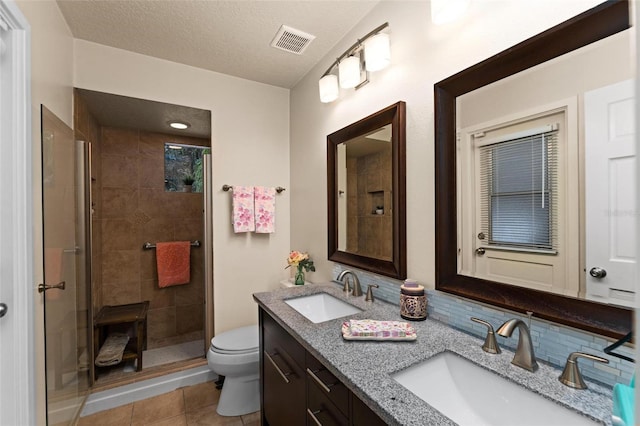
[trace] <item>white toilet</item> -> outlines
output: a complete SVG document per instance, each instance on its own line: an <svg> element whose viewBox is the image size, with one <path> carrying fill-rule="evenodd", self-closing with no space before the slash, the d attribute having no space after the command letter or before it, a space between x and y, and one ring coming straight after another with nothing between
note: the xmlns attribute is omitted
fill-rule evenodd
<svg viewBox="0 0 640 426"><path fill-rule="evenodd" d="M223 416L238 416L258 411L260 407L259 372L259 346L258 325L252 325L231 330L215 336L211 341L211 345L207 355L208 364L210 369L219 375L226 376L217 408L217 413Z"/></svg>

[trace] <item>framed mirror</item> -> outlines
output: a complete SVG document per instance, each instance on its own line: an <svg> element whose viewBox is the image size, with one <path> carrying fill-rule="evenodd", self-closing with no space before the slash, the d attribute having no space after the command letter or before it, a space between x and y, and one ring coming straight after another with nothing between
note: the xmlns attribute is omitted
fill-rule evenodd
<svg viewBox="0 0 640 426"><path fill-rule="evenodd" d="M465 200L472 197L483 198L482 190L461 189L461 185L470 183L461 173L461 156L457 142L464 145L465 136L457 133L465 127L462 106L464 99L491 86L509 86L512 76L529 72L536 67L546 67L560 57L575 55L578 49L590 47L630 28L628 1L608 1L567 21L444 80L435 85L435 137L436 249L436 289L482 302L520 312L531 311L536 317L619 339L632 329L632 310L614 303L601 303L574 295L567 291L550 291L492 278L489 274L469 274L462 253L473 246L470 262L476 262L476 256L483 256L491 238L483 232L467 233L474 221L465 219ZM568 243L584 251L584 232L575 225L574 232L563 231ZM541 255L550 258L559 253L552 242L544 242L545 247L528 247L529 251L542 251ZM583 251L572 258L576 275L586 274L586 263L575 259L584 257ZM514 239L501 230L501 248L513 251ZM585 157L583 140L576 139L576 158ZM490 223L494 218L493 201L489 201L488 214L484 215ZM579 198L575 186L567 185L568 197ZM470 126L477 133L470 133L469 138L481 138L488 134ZM579 164L575 170L582 170L575 179L584 179L584 164ZM583 68L575 71L573 75L582 78L587 71ZM567 110L554 105L544 105L555 112ZM472 159L463 164L482 170ZM496 164L499 152L494 149L490 158ZM568 207L579 213L585 204ZM497 134L492 146L497 146L495 141L509 139ZM565 124L571 120L562 117L553 121ZM583 102L584 94L576 95L576 104ZM534 78L529 78L528 85L539 82ZM547 186L543 186L542 198L546 197ZM507 132L516 136L521 129ZM531 117L538 118L543 114L532 113ZM493 230L497 232L501 225L494 225ZM501 127L494 124L491 131ZM561 162L559 169L566 173ZM465 195L465 190L473 195ZM501 272L491 275L497 277ZM518 242L514 245L524 246Z"/></svg>
<svg viewBox="0 0 640 426"><path fill-rule="evenodd" d="M398 279L406 279L406 172L405 143L406 107L404 102L399 102L331 134L327 138L328 220L328 260Z"/></svg>

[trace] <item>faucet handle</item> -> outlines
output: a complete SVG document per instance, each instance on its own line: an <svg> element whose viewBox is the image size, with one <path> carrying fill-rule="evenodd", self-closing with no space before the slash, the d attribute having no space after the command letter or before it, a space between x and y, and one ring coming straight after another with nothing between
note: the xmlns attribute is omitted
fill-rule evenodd
<svg viewBox="0 0 640 426"><path fill-rule="evenodd" d="M581 352L573 352L568 356L565 367L562 373L559 377L559 381L567 386L578 389L586 389L587 386L582 378L582 376L578 366L577 359L581 357L604 363L608 365L609 360L605 358L590 354Z"/></svg>
<svg viewBox="0 0 640 426"><path fill-rule="evenodd" d="M368 301L372 302L374 301L374 297L373 295L372 288L379 288L379 285L375 284L369 284L368 287L365 298L365 301L370 302Z"/></svg>
<svg viewBox="0 0 640 426"><path fill-rule="evenodd" d="M500 349L496 339L493 327L489 322L473 317L472 316L471 320L484 325L488 327L487 333L484 344L483 343L482 349L486 352L494 354L498 354L501 353L501 349Z"/></svg>

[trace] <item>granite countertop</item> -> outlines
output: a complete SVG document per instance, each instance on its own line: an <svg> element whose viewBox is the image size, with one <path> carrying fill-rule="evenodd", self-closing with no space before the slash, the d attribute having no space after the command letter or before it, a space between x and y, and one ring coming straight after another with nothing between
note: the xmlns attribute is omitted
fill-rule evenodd
<svg viewBox="0 0 640 426"><path fill-rule="evenodd" d="M346 319L404 320L400 317L398 306L377 300L373 303L365 302L363 297L346 296L335 282L279 289L271 292L257 293L253 295L258 304L286 329L301 345L318 359L339 379L387 423L395 425L454 425L455 423L392 379L391 374L425 360L444 351L451 351L528 389L607 425L611 425L612 402L611 389L588 381L588 390L575 390L560 383L557 378L562 371L540 362L538 372L532 373L511 364L514 352L503 348L501 355L488 354L481 349L482 340L451 328L435 320L411 322L417 333L417 340L410 342L346 341L341 336L341 324ZM320 323L313 323L286 304L283 300L324 292L364 309L361 313Z"/></svg>

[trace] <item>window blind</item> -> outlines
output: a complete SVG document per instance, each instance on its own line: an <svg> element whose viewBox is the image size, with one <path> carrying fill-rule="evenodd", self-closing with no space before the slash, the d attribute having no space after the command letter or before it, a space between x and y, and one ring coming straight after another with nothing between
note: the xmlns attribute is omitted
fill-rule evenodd
<svg viewBox="0 0 640 426"><path fill-rule="evenodd" d="M479 148L480 174L480 226L487 246L497 246L530 249L557 250L558 219L557 208L558 131L554 130L483 146Z"/></svg>

